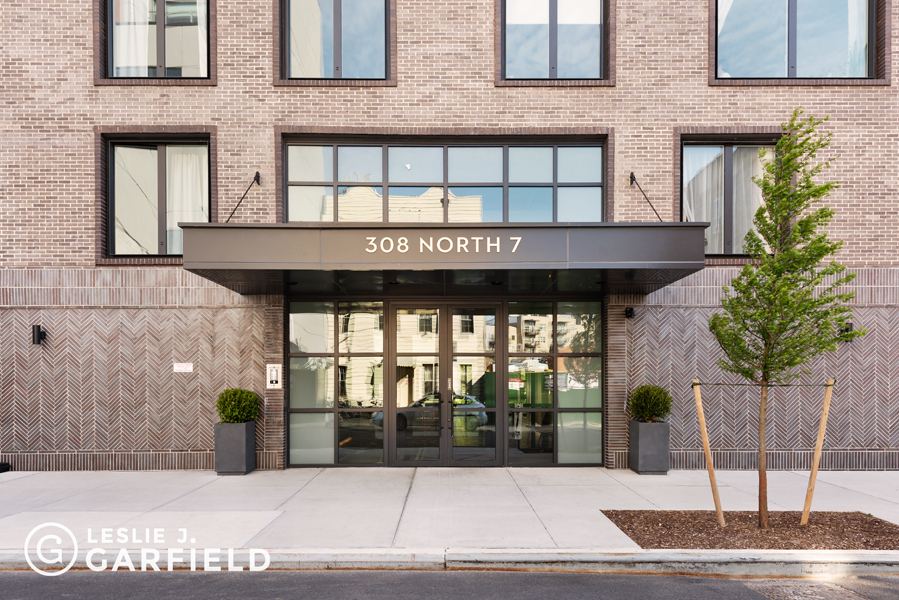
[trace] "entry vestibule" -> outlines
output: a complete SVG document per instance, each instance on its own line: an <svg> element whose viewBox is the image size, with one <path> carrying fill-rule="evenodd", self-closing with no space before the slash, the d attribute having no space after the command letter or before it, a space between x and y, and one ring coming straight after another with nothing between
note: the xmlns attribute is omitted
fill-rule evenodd
<svg viewBox="0 0 899 600"><path fill-rule="evenodd" d="M294 466L325 465L434 466L532 466L562 464L602 464L602 346L601 303L592 301L455 301L422 299L395 301L339 301L291 302L288 329L289 463Z"/></svg>

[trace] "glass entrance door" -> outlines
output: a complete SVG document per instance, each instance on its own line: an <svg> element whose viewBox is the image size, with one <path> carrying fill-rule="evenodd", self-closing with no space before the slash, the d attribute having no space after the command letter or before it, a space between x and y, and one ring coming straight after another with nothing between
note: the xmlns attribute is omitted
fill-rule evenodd
<svg viewBox="0 0 899 600"><path fill-rule="evenodd" d="M498 306L460 307L444 304L434 305L394 306L392 315L393 357L392 379L389 389L389 421L391 462L400 465L436 466L463 465L491 466L501 464L502 456L497 440L496 318Z"/></svg>

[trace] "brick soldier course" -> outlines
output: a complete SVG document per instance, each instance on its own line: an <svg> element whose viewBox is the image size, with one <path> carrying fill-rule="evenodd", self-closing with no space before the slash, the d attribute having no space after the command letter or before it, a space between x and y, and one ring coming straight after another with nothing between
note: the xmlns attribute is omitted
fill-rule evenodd
<svg viewBox="0 0 899 600"><path fill-rule="evenodd" d="M460 2L390 1L390 75L380 83L285 81L280 71L280 2L209 2L210 74L209 80L106 79L106 1L77 0L53 6L27 0L4 4L0 52L0 162L6 175L0 205L0 458L19 470L211 468L214 395L228 386L264 391L265 411L257 430L257 463L262 469L286 467L284 391L264 389L264 364L284 362L285 297L240 295L182 269L180 257L117 258L106 255L107 161L104 142L138 134L201 135L209 142L211 221L226 221L257 170L263 185L252 188L231 222L272 223L283 221L281 141L284 134L471 135L589 135L605 141L605 219L622 223L657 220L628 174L633 171L664 221L680 221L680 146L685 139L770 140L797 105L816 116L828 115L834 142L822 159L835 159L826 176L842 183L827 202L837 212L828 233L846 243L838 259L857 274L854 324L870 333L813 364L816 379L838 378L821 467L837 469L899 469L899 166L899 94L892 84L892 4L878 1L875 78L864 80L715 80L715 2L608 0L606 81L507 82L499 79L500 0ZM626 468L627 423L623 408L630 388L656 382L673 391L671 467L696 468L705 465L691 404L690 380L731 381L713 366L719 354L706 322L743 258L709 258L704 270L648 296L605 297L605 467ZM757 410L754 390L722 387L703 392L715 462L720 468L753 468ZM768 443L773 468L800 469L809 467L822 394L812 387L773 392ZM49 333L43 348L31 344L30 325L40 323ZM172 373L172 362L194 362L194 374ZM624 319L624 307L635 307L636 318Z"/></svg>

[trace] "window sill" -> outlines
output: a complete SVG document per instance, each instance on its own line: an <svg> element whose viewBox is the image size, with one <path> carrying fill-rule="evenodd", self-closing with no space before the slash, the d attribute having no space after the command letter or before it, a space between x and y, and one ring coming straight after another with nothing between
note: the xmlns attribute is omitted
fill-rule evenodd
<svg viewBox="0 0 899 600"><path fill-rule="evenodd" d="M495 87L615 87L615 82L611 79L532 79L527 80L523 79L501 79L497 78L495 81Z"/></svg>
<svg viewBox="0 0 899 600"><path fill-rule="evenodd" d="M388 79L381 79L377 80L373 79L282 79L278 78L274 80L273 85L283 87L397 87L397 79L393 77Z"/></svg>
<svg viewBox="0 0 899 600"><path fill-rule="evenodd" d="M783 78L761 79L731 78L722 78L710 77L709 86L890 86L889 78L874 79L870 78L823 78L819 79L809 78Z"/></svg>
<svg viewBox="0 0 899 600"><path fill-rule="evenodd" d="M218 84L213 76L208 78L94 78L94 86L215 86Z"/></svg>
<svg viewBox="0 0 899 600"><path fill-rule="evenodd" d="M96 266L147 266L152 265L179 266L183 265L183 257L179 255L171 256L143 257L115 257L99 258L95 260Z"/></svg>

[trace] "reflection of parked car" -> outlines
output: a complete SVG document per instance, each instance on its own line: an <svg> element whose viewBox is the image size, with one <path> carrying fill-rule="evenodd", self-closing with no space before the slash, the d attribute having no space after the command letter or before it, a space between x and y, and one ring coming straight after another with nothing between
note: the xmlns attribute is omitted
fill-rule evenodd
<svg viewBox="0 0 899 600"><path fill-rule="evenodd" d="M463 412L455 413L453 418L454 428L463 427L469 431L474 431L479 427L487 424L488 420L486 412L478 410L470 410L486 408L484 404L472 396L453 393L453 407L469 409ZM402 431L410 427L417 427L436 428L439 417L439 411L413 411L403 412L402 408L397 410L401 411L397 415L397 430ZM439 407L439 396L430 394L403 408L434 408ZM371 421L375 426L383 427L383 412L380 411L372 414Z"/></svg>

